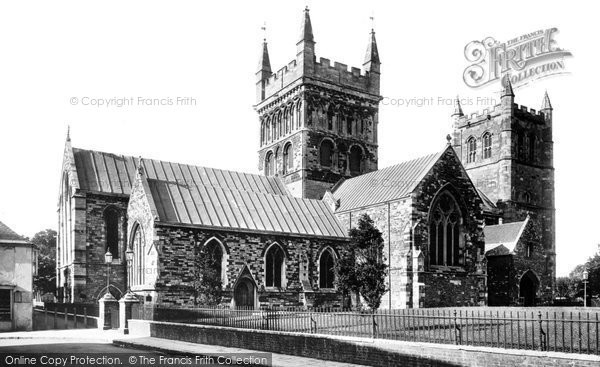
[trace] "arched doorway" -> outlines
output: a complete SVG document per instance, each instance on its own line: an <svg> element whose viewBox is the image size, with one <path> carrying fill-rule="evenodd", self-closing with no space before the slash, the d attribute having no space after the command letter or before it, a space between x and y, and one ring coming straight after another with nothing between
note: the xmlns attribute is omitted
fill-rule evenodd
<svg viewBox="0 0 600 367"><path fill-rule="evenodd" d="M254 308L255 288L253 282L247 278L241 278L236 287L234 293L235 307Z"/></svg>
<svg viewBox="0 0 600 367"><path fill-rule="evenodd" d="M519 286L519 295L523 300L523 306L528 307L535 306L536 296L537 290L539 283L537 276L531 271L527 271L521 278Z"/></svg>

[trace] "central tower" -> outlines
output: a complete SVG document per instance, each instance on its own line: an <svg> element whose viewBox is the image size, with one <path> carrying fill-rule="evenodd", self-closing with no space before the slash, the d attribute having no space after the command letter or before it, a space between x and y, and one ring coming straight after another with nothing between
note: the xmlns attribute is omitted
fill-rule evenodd
<svg viewBox="0 0 600 367"><path fill-rule="evenodd" d="M315 57L315 44L309 12L307 7L303 13L296 58L275 73L271 70L266 38L263 43L256 79L256 109L260 122L259 171L264 175L281 177L292 194L297 197L321 199L324 193L341 179L355 176L377 170L377 155L378 107L380 100L380 62L374 31L370 32L370 37L362 70L335 61L332 66L329 59Z"/></svg>

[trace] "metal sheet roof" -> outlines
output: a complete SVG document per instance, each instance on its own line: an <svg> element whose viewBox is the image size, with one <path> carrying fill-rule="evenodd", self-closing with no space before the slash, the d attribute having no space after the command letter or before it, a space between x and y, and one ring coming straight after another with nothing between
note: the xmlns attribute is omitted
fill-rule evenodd
<svg viewBox="0 0 600 367"><path fill-rule="evenodd" d="M489 251L501 245L503 245L510 252L512 252L519 240L528 220L510 223L495 225L485 226L484 230L485 242L485 252Z"/></svg>
<svg viewBox="0 0 600 367"><path fill-rule="evenodd" d="M333 194L334 198L339 200L340 205L337 210L339 212L355 209L402 198L409 196L438 159L439 159L444 151L404 162L353 178L346 180L334 189Z"/></svg>
<svg viewBox="0 0 600 367"><path fill-rule="evenodd" d="M287 195L285 185L277 178L232 171L221 170L149 159L143 159L143 164L148 178L173 182L181 181L193 174L194 178L206 186L226 188L237 190L267 193L275 195ZM130 194L132 184L135 178L137 159L133 157L103 152L73 148L73 153L81 190L111 194Z"/></svg>
<svg viewBox="0 0 600 367"><path fill-rule="evenodd" d="M279 178L148 159L143 159L144 173L161 222L177 224L205 226L255 231L336 237L346 237L346 233L328 206L322 201L295 198L288 193L283 182ZM100 193L130 195L132 185L135 178L137 158L102 152L72 148L81 190Z"/></svg>
<svg viewBox="0 0 600 367"><path fill-rule="evenodd" d="M296 198L291 196L279 195L257 191L239 190L231 187L213 186L203 181L193 168L185 179L172 181L159 179L148 179L148 184L161 222L190 225L238 229L255 231L336 237L346 237L346 233L327 205L323 201ZM216 176L224 173L218 170L212 170Z"/></svg>

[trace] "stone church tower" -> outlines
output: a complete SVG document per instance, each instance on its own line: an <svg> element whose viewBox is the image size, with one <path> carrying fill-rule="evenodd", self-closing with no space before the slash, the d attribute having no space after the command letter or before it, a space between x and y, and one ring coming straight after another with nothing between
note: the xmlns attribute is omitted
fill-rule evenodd
<svg viewBox="0 0 600 367"><path fill-rule="evenodd" d="M453 114L454 130L453 145L463 164L477 188L496 206L500 217L488 216L486 222L489 226L498 222L510 223L525 220L529 214L535 225L540 238L542 255L546 262L537 274L540 278L555 279L555 223L554 180L552 123L552 107L547 93L545 93L540 111L517 105L514 101L515 97L510 79L505 77L503 83L500 102L492 110L465 116L458 100ZM551 293L552 289L542 289L542 293Z"/></svg>
<svg viewBox="0 0 600 367"><path fill-rule="evenodd" d="M380 62L374 31L371 32L362 70L335 61L332 66L329 59L315 57L315 42L308 7L303 14L296 58L273 74L271 68L266 40L263 44L256 79L256 109L260 122L259 171L264 175L281 177L290 192L297 197L321 199L325 192L341 179L352 177L377 170L377 158L378 104L380 100Z"/></svg>

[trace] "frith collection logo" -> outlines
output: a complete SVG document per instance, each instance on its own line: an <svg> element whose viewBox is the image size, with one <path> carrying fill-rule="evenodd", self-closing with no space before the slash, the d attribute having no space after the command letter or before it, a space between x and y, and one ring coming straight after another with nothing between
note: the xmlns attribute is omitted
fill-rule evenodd
<svg viewBox="0 0 600 367"><path fill-rule="evenodd" d="M489 37L481 41L473 41L465 46L464 55L471 64L464 70L463 77L466 84L472 88L479 88L500 80L503 75L509 74L513 86L523 85L535 80L554 75L566 73L564 59L573 55L569 51L559 48L554 38L559 29L555 28L544 29L520 36L503 43Z"/></svg>

